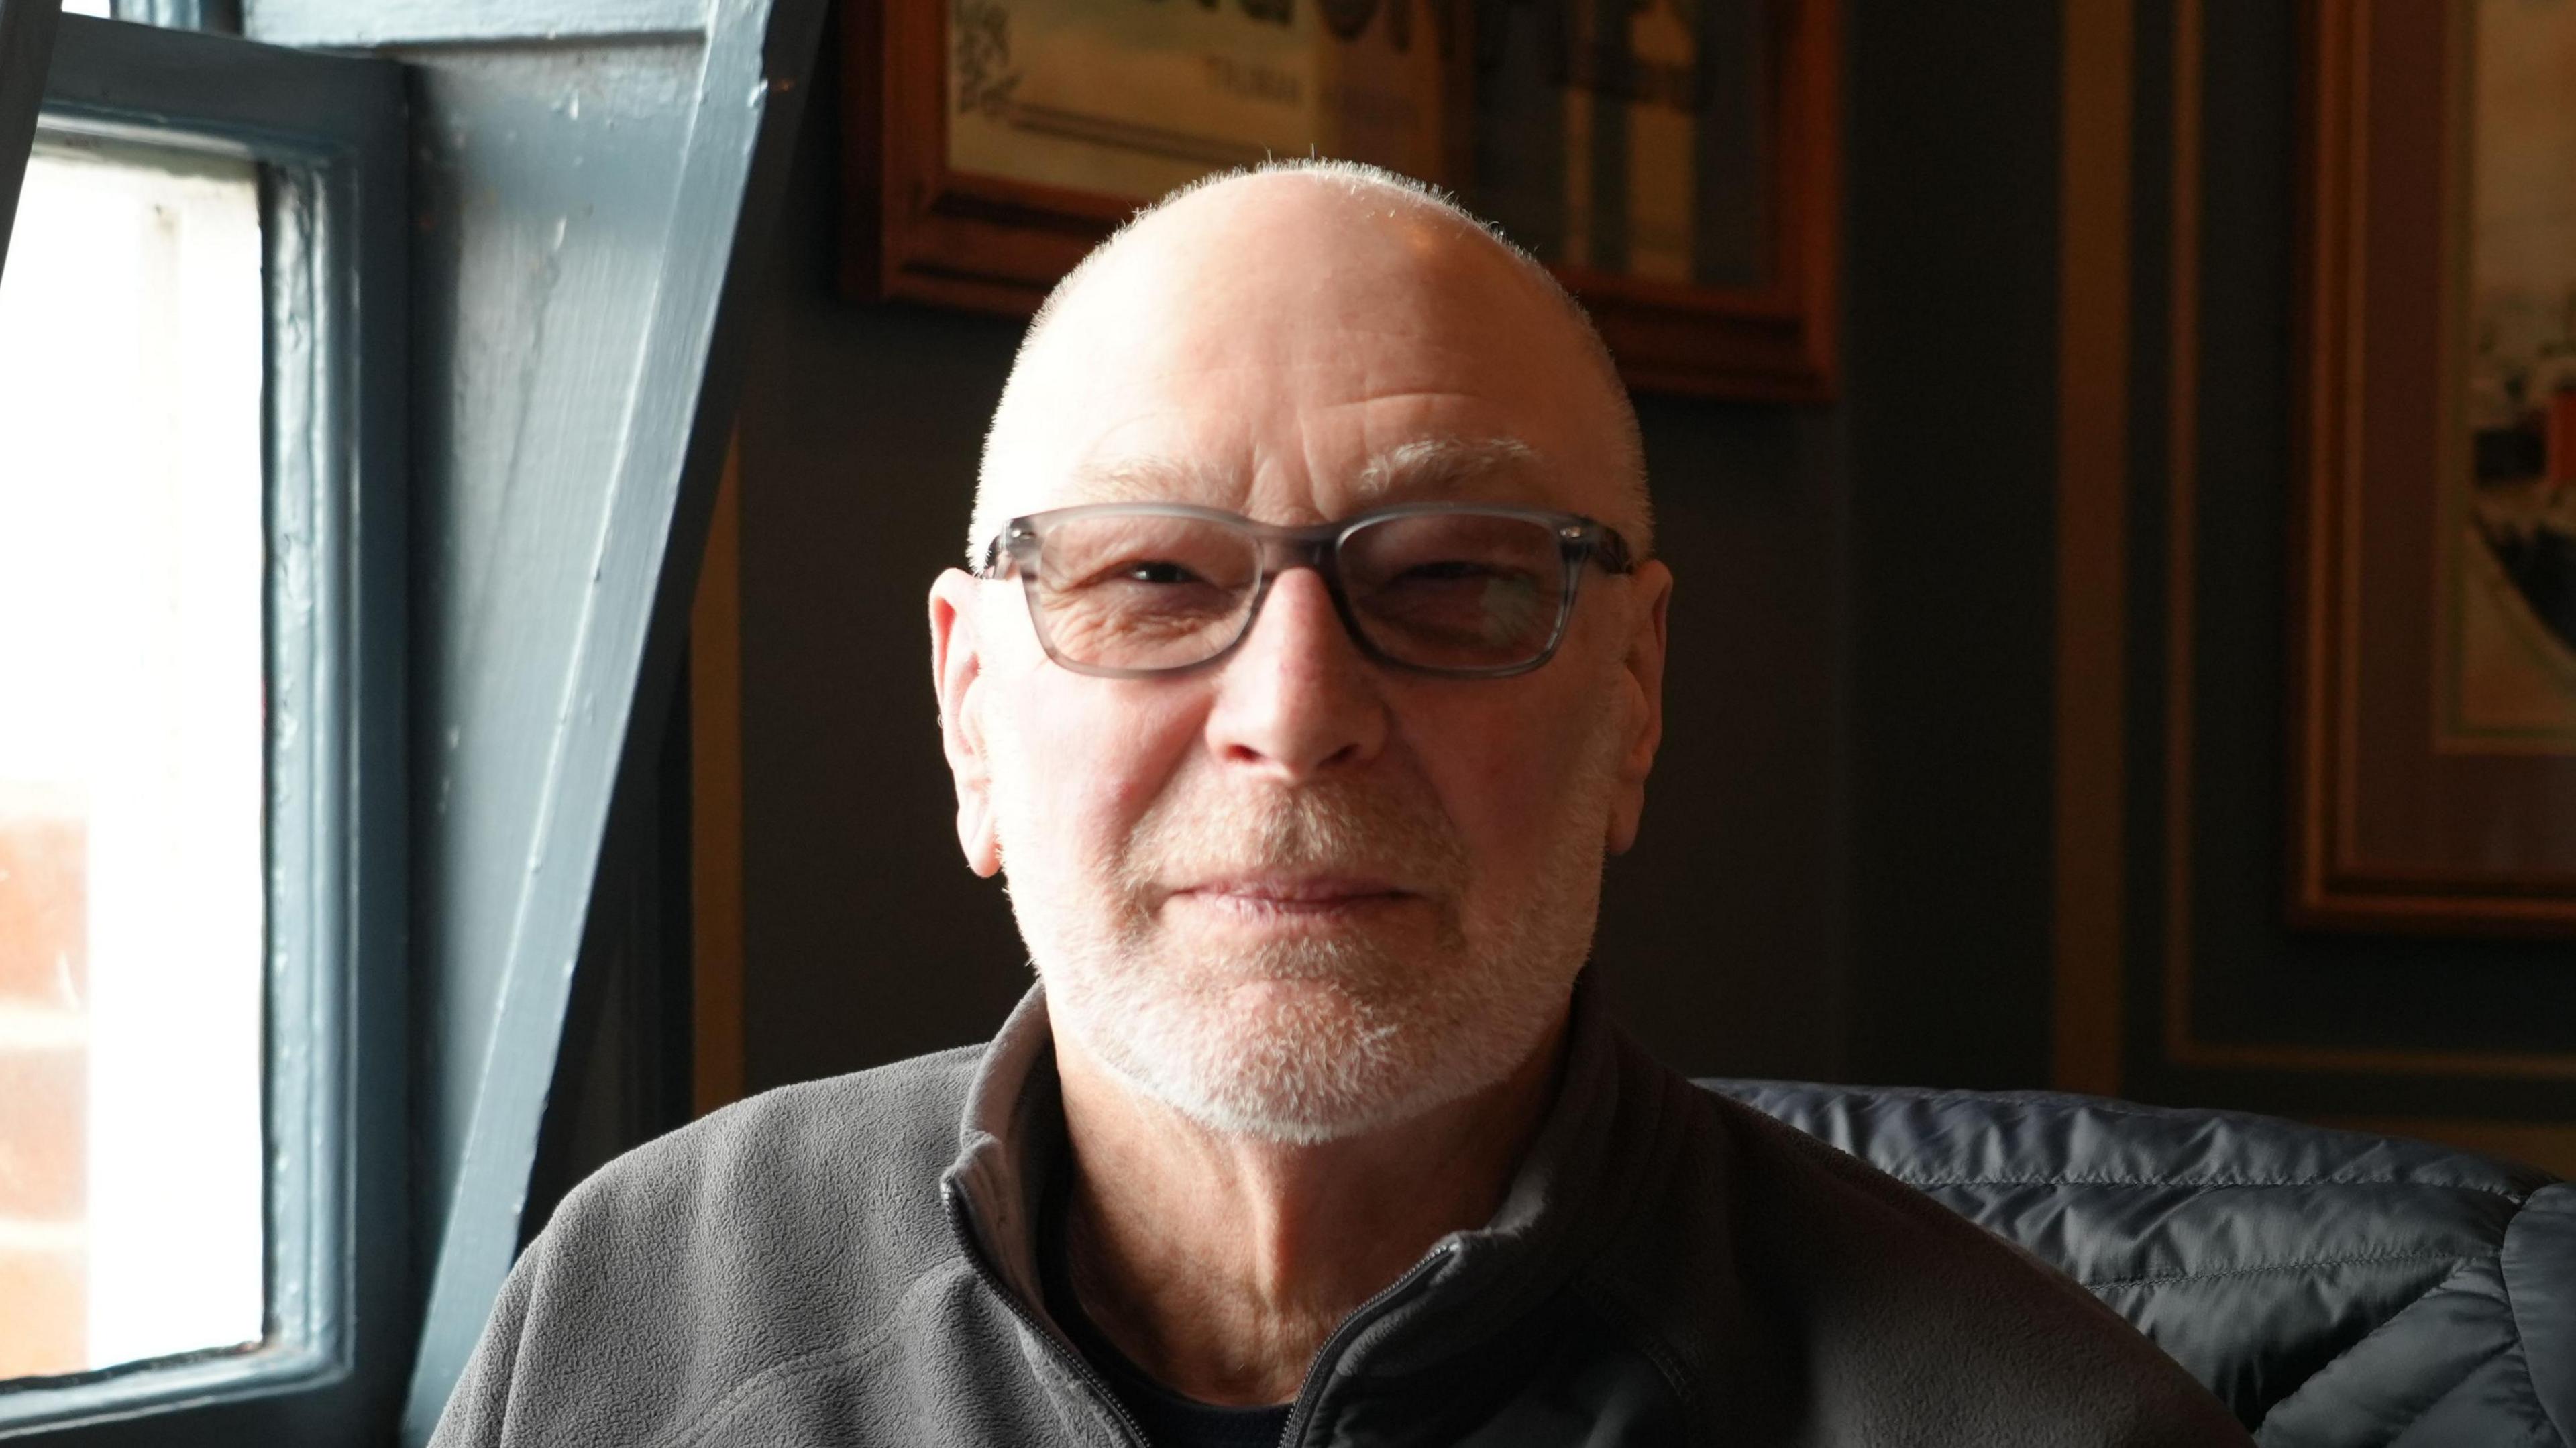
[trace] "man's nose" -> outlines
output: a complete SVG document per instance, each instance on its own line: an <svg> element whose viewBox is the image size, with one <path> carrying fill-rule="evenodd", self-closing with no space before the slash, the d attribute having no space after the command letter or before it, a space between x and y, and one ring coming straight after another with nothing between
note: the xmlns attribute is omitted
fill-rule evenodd
<svg viewBox="0 0 2576 1448"><path fill-rule="evenodd" d="M1250 633L1220 667L1216 699L1209 721L1209 740L1224 762L1262 766L1289 783L1373 759L1385 742L1389 723L1375 670L1346 631L1323 580L1313 568L1291 568L1276 577Z"/></svg>

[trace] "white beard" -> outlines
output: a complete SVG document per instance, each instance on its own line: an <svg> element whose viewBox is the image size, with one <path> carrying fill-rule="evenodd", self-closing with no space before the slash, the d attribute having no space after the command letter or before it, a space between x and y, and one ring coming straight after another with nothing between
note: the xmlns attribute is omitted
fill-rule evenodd
<svg viewBox="0 0 2576 1448"><path fill-rule="evenodd" d="M1353 1137L1412 1118L1496 1083L1520 1066L1562 1014L1595 926L1614 743L1606 707L1564 792L1534 890L1514 901L1475 890L1474 860L1426 788L1392 790L1382 781L1217 794L1203 775L1176 780L1105 868L1064 868L1040 849L1042 825L1016 811L1016 749L994 760L995 802L1015 914L1047 991L1051 1017L1124 1083L1216 1132L1300 1145ZM1434 945L1426 954L1364 929L1228 945L1184 947L1157 917L1158 881L1281 867L1399 879L1439 903Z"/></svg>

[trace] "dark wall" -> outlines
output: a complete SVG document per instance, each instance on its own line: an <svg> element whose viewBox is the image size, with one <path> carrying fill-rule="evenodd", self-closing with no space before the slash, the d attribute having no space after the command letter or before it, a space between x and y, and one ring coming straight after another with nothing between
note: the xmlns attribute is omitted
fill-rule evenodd
<svg viewBox="0 0 2576 1448"><path fill-rule="evenodd" d="M925 592L936 572L961 558L981 430L1005 376L1019 328L1007 322L900 307L856 308L832 296L834 98L818 93L811 104L774 265L769 308L742 403L742 622L746 1073L751 1089L858 1068L986 1037L1027 984L1024 957L1000 889L968 872L954 843L950 786L939 748L928 658Z"/></svg>
<svg viewBox="0 0 2576 1448"><path fill-rule="evenodd" d="M1848 738L1851 1003L1849 1076L1861 1080L1994 1087L2040 1085L2048 1076L2061 14L2057 0L1955 6L1858 0L1848 6L1847 354L1849 653Z"/></svg>
<svg viewBox="0 0 2576 1448"><path fill-rule="evenodd" d="M1667 737L1638 850L1611 866L1596 960L1622 1010L1667 1060L1695 1072L2008 1087L2046 1084L2050 1026L2062 0L2007 0L1971 7L1846 0L1844 362L1841 400L1813 410L1641 399L1666 551L1677 573ZM2204 5L2198 427L2196 767L2188 1020L2168 1022L2162 833L2165 491L2175 6L2139 0L2135 40L2130 544L2129 697L2127 1092L2304 1114L2434 1112L2463 1117L2565 1119L2567 1080L2186 1063L2163 1055L2171 1035L2305 1047L2567 1052L2576 1027L2576 981L2555 945L2291 933L2281 922L2282 729L2298 55L2292 7ZM750 1069L755 1086L852 1068L985 1035L1027 979L1001 893L957 862L927 680L922 589L958 551L980 430L1008 366L1016 325L959 314L850 304L832 295L837 103L827 84L811 110L746 409L744 546Z"/></svg>
<svg viewBox="0 0 2576 1448"><path fill-rule="evenodd" d="M2434 1134L2457 1122L2576 1120L2576 979L2566 942L2289 929L2284 921L2288 601L2297 357L2300 30L2293 7L2212 5L2203 8L2200 166L2186 178L2202 218L2193 338L2196 489L2188 583L2172 584L2158 524L2170 508L2170 462L2154 438L2133 477L2130 762L2138 840L2131 856L2126 1092L2150 1099L2234 1105L2289 1114L2370 1116ZM2151 0L2140 7L2136 292L2140 314L2131 415L2161 418L2169 406L2174 93L2172 0ZM2188 741L2167 737L2170 681L2161 666L2180 586L2191 590L2193 678ZM2179 759L2190 784L2188 839L2168 840L2153 793ZM2192 906L2177 938L2164 912L2178 855ZM2533 1067L2496 1059L2500 1052L2539 1060Z"/></svg>
<svg viewBox="0 0 2576 1448"><path fill-rule="evenodd" d="M971 877L956 854L928 675L924 591L937 570L960 556L977 449L1019 332L1015 323L898 305L852 305L833 294L838 114L826 64L810 109L743 411L743 612L748 1070L754 1088L863 1066L984 1037L1027 983L1028 972L999 887ZM1646 399L1641 406L1666 552L1677 572L1668 732L1639 848L1610 868L1598 959L1619 1003L1656 1050L1690 1071L1818 1077L1844 1074L1849 1010L1843 942L1839 762L1845 598L1842 412Z"/></svg>

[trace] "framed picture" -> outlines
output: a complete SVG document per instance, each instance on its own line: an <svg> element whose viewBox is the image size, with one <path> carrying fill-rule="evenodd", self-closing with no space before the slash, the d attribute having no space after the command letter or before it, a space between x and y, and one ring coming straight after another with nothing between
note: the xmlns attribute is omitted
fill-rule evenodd
<svg viewBox="0 0 2576 1448"><path fill-rule="evenodd" d="M1836 235L1837 0L853 0L845 11L845 292L1025 315L1088 249L1141 205L1198 176L1275 156L1322 154L1373 162L1452 190L1550 263L1592 310L1634 387L1706 395L1816 401L1832 392Z"/></svg>
<svg viewBox="0 0 2576 1448"><path fill-rule="evenodd" d="M2311 0L2309 12L2298 554L2292 915L2304 925L2576 934L2576 0Z"/></svg>

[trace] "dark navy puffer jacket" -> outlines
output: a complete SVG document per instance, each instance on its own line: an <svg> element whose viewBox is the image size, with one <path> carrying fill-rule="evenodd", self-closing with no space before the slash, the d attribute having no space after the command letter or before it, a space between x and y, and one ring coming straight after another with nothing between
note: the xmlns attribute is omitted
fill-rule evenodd
<svg viewBox="0 0 2576 1448"><path fill-rule="evenodd" d="M2135 1324L2216 1393L2267 1448L2576 1448L2576 1187L2538 1171L2454 1150L2243 1114L2160 1110L2071 1095L1877 1090L1742 1082L1702 1083L1866 1160L2062 1269Z"/></svg>

